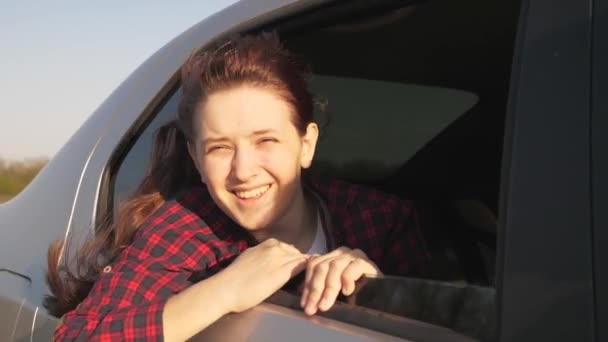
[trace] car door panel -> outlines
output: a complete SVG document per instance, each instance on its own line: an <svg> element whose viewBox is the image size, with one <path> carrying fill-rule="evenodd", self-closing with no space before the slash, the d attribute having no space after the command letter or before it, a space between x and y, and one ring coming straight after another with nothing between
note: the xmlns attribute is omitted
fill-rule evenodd
<svg viewBox="0 0 608 342"><path fill-rule="evenodd" d="M592 129L591 133L592 147L592 176L593 208L594 246L594 258L595 293L597 309L596 313L597 341L603 341L608 339L608 276L608 233L608 99L608 40L608 0L594 0L593 5L593 55L592 92L593 96L592 111Z"/></svg>
<svg viewBox="0 0 608 342"><path fill-rule="evenodd" d="M608 99L598 94L608 90L608 24L608 0L585 2L574 0L530 0L524 2L512 78L505 145L499 231L498 284L500 341L574 340L589 341L608 336L608 330L599 323L608 316L608 279L605 262L608 256L600 247L608 242L608 217L608 177L608 143L606 139L608 128ZM207 18L163 47L133 72L93 114L25 191L12 201L0 207L0 218L15 224L0 245L0 337L8 336L17 341L50 339L57 322L40 304L47 288L44 282L46 250L50 241L70 233L80 238L89 233L101 214L108 213L112 186L108 186L110 167L120 161L120 151L127 148L133 137L176 88L178 68L192 51L227 33L254 28L330 1L243 0L216 15ZM397 338L323 317L307 318L300 312L265 303L242 314L226 316L198 336L197 340L219 340L248 338L252 340L388 340ZM425 341L468 339L434 327L426 331L424 336L412 340ZM410 328L417 330L415 321Z"/></svg>
<svg viewBox="0 0 608 342"><path fill-rule="evenodd" d="M499 257L501 341L533 341L566 340L589 341L593 339L594 323L594 303L591 266L592 262L591 248L589 168L590 92L590 39L589 2L574 0L531 0L524 6L513 71L505 147L504 173L499 242L505 247Z"/></svg>
<svg viewBox="0 0 608 342"><path fill-rule="evenodd" d="M22 308L25 300L30 283L28 279L5 269L0 269L0 336L13 337L16 335L23 335L23 331L16 331L18 321L24 319L21 315Z"/></svg>

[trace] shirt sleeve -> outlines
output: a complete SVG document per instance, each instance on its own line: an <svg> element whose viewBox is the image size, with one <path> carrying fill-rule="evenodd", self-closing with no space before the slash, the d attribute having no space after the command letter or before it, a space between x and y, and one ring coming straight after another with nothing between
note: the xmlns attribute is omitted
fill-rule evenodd
<svg viewBox="0 0 608 342"><path fill-rule="evenodd" d="M204 229L193 227L193 219L183 218L176 219L189 221L178 229L164 227L166 223L157 217L160 222L155 228L162 227L152 232L137 235L131 245L124 250L113 264L106 266L99 276L85 300L74 310L65 315L61 324L55 332L55 340L68 341L76 340L81 341L159 341L163 340L163 330L162 315L165 304L170 296L183 290L190 285L189 278L193 271L206 267L214 258L209 246L205 242L208 238Z"/></svg>
<svg viewBox="0 0 608 342"><path fill-rule="evenodd" d="M427 249L426 244L420 230L417 214L415 209L410 201L398 199L400 200L391 201L392 220L390 222L390 230L387 237L387 252L384 256L384 263L385 273L395 275L419 276L423 274L430 260L430 255Z"/></svg>

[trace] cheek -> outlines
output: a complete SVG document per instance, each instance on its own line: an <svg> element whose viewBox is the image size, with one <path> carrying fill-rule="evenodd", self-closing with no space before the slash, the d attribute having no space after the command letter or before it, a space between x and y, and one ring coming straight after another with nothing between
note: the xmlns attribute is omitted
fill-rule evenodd
<svg viewBox="0 0 608 342"><path fill-rule="evenodd" d="M276 176L283 178L291 178L299 169L299 157L293 149L290 149L284 146L278 146L260 154L260 161L264 168L265 169Z"/></svg>
<svg viewBox="0 0 608 342"><path fill-rule="evenodd" d="M230 161L219 158L203 157L201 163L202 167L201 170L204 175L203 177L208 186L210 186L215 189L219 186L223 186L224 183L230 172Z"/></svg>

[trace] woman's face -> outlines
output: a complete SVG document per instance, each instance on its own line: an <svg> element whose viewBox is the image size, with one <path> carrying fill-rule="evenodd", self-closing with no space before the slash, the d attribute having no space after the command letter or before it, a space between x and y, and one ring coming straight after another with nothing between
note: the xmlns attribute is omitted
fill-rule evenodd
<svg viewBox="0 0 608 342"><path fill-rule="evenodd" d="M309 167L313 158L319 129L314 123L309 124L304 135L300 134L292 122L293 110L290 105L271 90L250 86L241 86L212 94L199 109L193 123L197 138L189 148L191 156L213 199L223 211L242 227L249 230L255 230L271 226L281 221L296 202L302 199L302 191L300 181L301 169Z"/></svg>

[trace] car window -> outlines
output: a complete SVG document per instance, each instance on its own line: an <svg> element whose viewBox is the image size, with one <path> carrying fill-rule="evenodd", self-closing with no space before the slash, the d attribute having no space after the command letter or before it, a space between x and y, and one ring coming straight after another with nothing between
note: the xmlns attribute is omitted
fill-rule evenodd
<svg viewBox="0 0 608 342"><path fill-rule="evenodd" d="M155 132L162 125L175 118L179 96L179 92L174 92L155 115L148 125L143 128L137 135L126 155L122 160L114 177L112 206L107 207L116 209L118 205L130 196L134 192L144 176L150 157Z"/></svg>
<svg viewBox="0 0 608 342"><path fill-rule="evenodd" d="M377 183L395 174L418 153L452 127L455 122L473 109L479 100L476 94L461 90L419 85L350 78L316 75L311 79L310 88L314 94L322 94L327 103L326 111L315 113L318 122L326 123L314 163L313 172L365 183ZM134 191L143 178L149 159L155 131L163 124L175 118L180 94L179 90L172 94L150 122L140 133L118 168L114 184L114 209ZM402 287L403 281L397 282L387 281L388 290L376 291L376 296L369 296L378 286L364 288L364 297L358 298L358 305L396 314L406 314L410 317L452 327L480 316L478 311L469 311L472 317L459 316L460 320L439 316L439 309L448 307L448 304L435 303L399 311L399 306L384 305L395 289ZM491 290L470 292L477 287L463 287L465 276L460 273L455 277L446 277L445 288L452 293L452 298L483 292L484 305L477 308L485 313L494 303L488 300ZM436 248L434 242L429 244L435 257L441 260L446 250ZM442 277L445 269L454 265L440 265L435 272ZM488 263L493 263L494 251L490 250L484 260ZM367 100L357 103L352 101L353 94ZM370 123L369 116L374 110L377 121ZM429 293L420 290L423 286L418 284L416 292L420 294ZM441 289L441 283L434 283L434 289ZM484 326L482 331L487 332L488 327ZM489 237L494 233L490 227ZM423 215L425 226L427 215ZM459 291L454 290L456 285Z"/></svg>
<svg viewBox="0 0 608 342"><path fill-rule="evenodd" d="M313 167L313 172L365 184L413 201L432 261L425 273L415 278L393 277L375 282L362 291L354 304L446 327L481 340L491 340L496 332L495 302L497 239L501 174L506 110L520 1L512 1L484 6L462 6L454 2L430 1L391 11L384 10L368 20L361 13L341 22L322 20L322 14L312 12L299 22L310 25L290 33L290 23L277 24L277 28L286 30L284 36L287 47L304 56L312 65L314 73L310 80L310 89L325 109L314 114L323 129ZM116 170L112 192L114 206L134 191L144 174L151 148L153 133L159 126L175 117L179 91L175 91L140 131Z"/></svg>

